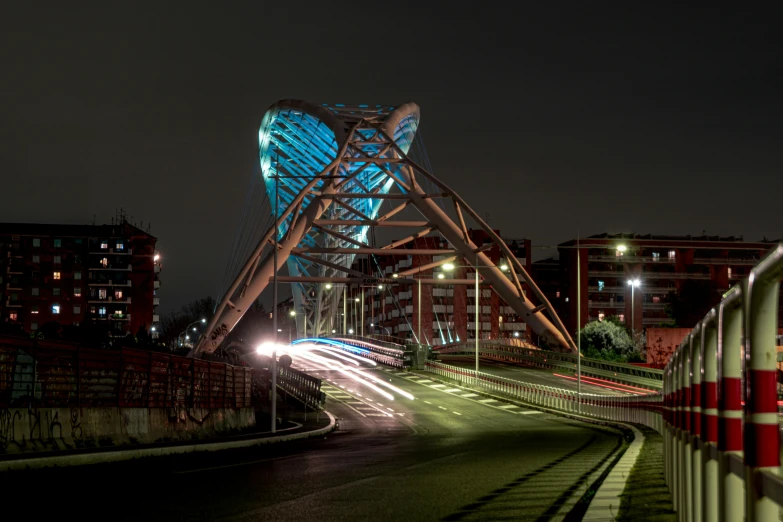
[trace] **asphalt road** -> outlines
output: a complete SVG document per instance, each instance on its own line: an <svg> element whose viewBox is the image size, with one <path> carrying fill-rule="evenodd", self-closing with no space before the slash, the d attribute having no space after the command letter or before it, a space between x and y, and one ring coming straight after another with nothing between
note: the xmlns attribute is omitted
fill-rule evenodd
<svg viewBox="0 0 783 522"><path fill-rule="evenodd" d="M549 369L539 368L483 358L479 362L480 371L503 377L530 383L572 390L578 389L576 381L555 375L560 372ZM469 369L475 369L475 358L470 356L455 356L443 355L438 360L442 363ZM605 387L592 385L583 380L582 385L582 392L602 395L619 396L631 395L629 393ZM607 386L612 386L612 383L607 383Z"/></svg>
<svg viewBox="0 0 783 522"><path fill-rule="evenodd" d="M617 446L620 436L570 420L486 399L467 391L411 375L373 369L373 374L416 396L413 401L397 395L393 401L335 371L320 371L328 395L327 410L339 418L340 429L324 438L209 454L169 457L87 467L6 473L0 476L3 498L3 515L39 519L55 516L63 520L247 520L282 520L341 521L354 520L550 520L557 511L568 511L570 494L565 491L588 473Z"/></svg>

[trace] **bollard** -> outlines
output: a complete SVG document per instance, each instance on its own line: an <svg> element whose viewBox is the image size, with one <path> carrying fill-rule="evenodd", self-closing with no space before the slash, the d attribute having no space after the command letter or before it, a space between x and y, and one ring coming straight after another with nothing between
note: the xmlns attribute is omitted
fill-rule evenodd
<svg viewBox="0 0 783 522"><path fill-rule="evenodd" d="M717 406L717 323L717 311L712 308L703 321L701 327L700 345L701 373L701 394L700 398L701 416L701 438L704 444L704 451L702 457L702 485L703 489L701 509L702 519L706 521L718 520L718 476L718 461L710 457L714 449L717 454L717 433L718 429Z"/></svg>
<svg viewBox="0 0 783 522"><path fill-rule="evenodd" d="M694 522L702 522L701 512L703 491L701 474L702 470L701 427L701 408L700 404L701 396L701 327L698 323L691 332L686 348L689 350L687 354L691 367L690 375L691 393L689 405L690 411L691 446L691 472L690 519Z"/></svg>

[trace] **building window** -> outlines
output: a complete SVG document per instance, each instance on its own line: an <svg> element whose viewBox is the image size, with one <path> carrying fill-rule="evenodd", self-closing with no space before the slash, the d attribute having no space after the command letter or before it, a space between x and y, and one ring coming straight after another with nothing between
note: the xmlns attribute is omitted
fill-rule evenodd
<svg viewBox="0 0 783 522"><path fill-rule="evenodd" d="M10 311L9 316L10 321L17 321L18 319L18 313L16 312L11 312Z"/></svg>
<svg viewBox="0 0 783 522"><path fill-rule="evenodd" d="M56 280L60 280L60 273L59 271L55 271L54 273L53 271L53 279Z"/></svg>
<svg viewBox="0 0 783 522"><path fill-rule="evenodd" d="M78 305L74 305L73 309L73 313L76 314L80 314L81 312L81 307Z"/></svg>
<svg viewBox="0 0 783 522"><path fill-rule="evenodd" d="M82 239L80 238L76 238L74 241L76 245L81 245L82 243Z"/></svg>
<svg viewBox="0 0 783 522"><path fill-rule="evenodd" d="M74 272L74 279L77 280L81 280L81 271L78 271Z"/></svg>
<svg viewBox="0 0 783 522"><path fill-rule="evenodd" d="M108 265L108 259L104 257L100 261L100 265L104 268L106 268Z"/></svg>
<svg viewBox="0 0 783 522"><path fill-rule="evenodd" d="M115 299L121 299L123 298L123 294L122 290L118 290L120 289L116 290L115 291L114 295Z"/></svg>
<svg viewBox="0 0 783 522"><path fill-rule="evenodd" d="M732 276L732 270L729 266L727 270L728 276L728 278L731 278Z"/></svg>
<svg viewBox="0 0 783 522"><path fill-rule="evenodd" d="M74 289L73 293L74 297L80 297L81 295L81 288L79 287L74 287Z"/></svg>
<svg viewBox="0 0 783 522"><path fill-rule="evenodd" d="M569 302L569 297L566 297L565 300L565 302Z"/></svg>
<svg viewBox="0 0 783 522"><path fill-rule="evenodd" d="M668 258L671 259L675 259L676 255L676 251L675 250L672 250L668 251Z"/></svg>
<svg viewBox="0 0 783 522"><path fill-rule="evenodd" d="M106 315L106 307L100 307L98 310L98 315L101 317L105 317Z"/></svg>
<svg viewBox="0 0 783 522"><path fill-rule="evenodd" d="M560 298L560 291L558 291L560 290L556 291L556 298Z"/></svg>
<svg viewBox="0 0 783 522"><path fill-rule="evenodd" d="M38 255L33 255L32 258L32 262L35 263L40 263L40 256Z"/></svg>
<svg viewBox="0 0 783 522"><path fill-rule="evenodd" d="M621 323L623 323L625 322L625 318L624 314L620 314L619 313L618 318Z"/></svg>
<svg viewBox="0 0 783 522"><path fill-rule="evenodd" d="M53 241L54 245L53 243L54 248L60 248L61 246L61 239L54 239Z"/></svg>
<svg viewBox="0 0 783 522"><path fill-rule="evenodd" d="M39 309L37 305L33 305L32 307L31 305L31 314L37 314L39 313Z"/></svg>
<svg viewBox="0 0 783 522"><path fill-rule="evenodd" d="M659 261L660 257L660 253L656 252L653 252L652 255L652 260L655 262Z"/></svg>
<svg viewBox="0 0 783 522"><path fill-rule="evenodd" d="M39 288L35 287L34 286L31 290L31 295L34 296L38 296L39 294Z"/></svg>
<svg viewBox="0 0 783 522"><path fill-rule="evenodd" d="M660 297L658 296L653 296L652 301L654 303L660 303Z"/></svg>
<svg viewBox="0 0 783 522"><path fill-rule="evenodd" d="M52 291L52 295L55 296L59 296L60 294L60 288L53 288Z"/></svg>
<svg viewBox="0 0 783 522"><path fill-rule="evenodd" d="M36 331L38 328L38 323L36 322L32 322L31 325L31 329L32 331Z"/></svg>
<svg viewBox="0 0 783 522"><path fill-rule="evenodd" d="M98 291L98 298L101 300L103 300L107 298L107 289L105 288L100 288Z"/></svg>
<svg viewBox="0 0 783 522"><path fill-rule="evenodd" d="M52 307L52 314L59 314L60 312L60 305L58 304L53 304Z"/></svg>
<svg viewBox="0 0 783 522"><path fill-rule="evenodd" d="M117 242L115 246L116 250L120 251L124 250L124 244L121 242Z"/></svg>
<svg viewBox="0 0 783 522"><path fill-rule="evenodd" d="M598 313L598 320L599 322L604 320L605 316L604 311L603 313L602 311Z"/></svg>
<svg viewBox="0 0 783 522"><path fill-rule="evenodd" d="M598 291L603 291L605 286L605 282L603 280L599 280L598 283Z"/></svg>
<svg viewBox="0 0 783 522"><path fill-rule="evenodd" d="M82 260L80 255L74 255L73 258L73 262L76 264L81 264Z"/></svg>
<svg viewBox="0 0 783 522"><path fill-rule="evenodd" d="M40 247L40 239L38 238L33 238L32 243L34 248L35 247Z"/></svg>
<svg viewBox="0 0 783 522"><path fill-rule="evenodd" d="M55 264L61 264L61 256L57 255L55 257L54 255L53 262Z"/></svg>
<svg viewBox="0 0 783 522"><path fill-rule="evenodd" d="M103 249L107 249L108 247L108 243L106 241L102 241L100 245L100 248Z"/></svg>
<svg viewBox="0 0 783 522"><path fill-rule="evenodd" d="M121 318L123 315L123 311L119 309L115 310L115 316L119 318Z"/></svg>

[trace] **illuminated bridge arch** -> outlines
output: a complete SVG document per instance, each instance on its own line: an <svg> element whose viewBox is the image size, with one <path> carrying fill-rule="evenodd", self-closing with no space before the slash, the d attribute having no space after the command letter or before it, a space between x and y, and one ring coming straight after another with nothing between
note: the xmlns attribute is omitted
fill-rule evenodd
<svg viewBox="0 0 783 522"><path fill-rule="evenodd" d="M264 116L259 132L259 159L266 190L278 220L266 231L222 298L205 332L194 348L193 354L214 352L270 282L275 272L285 267L288 275L279 280L291 283L295 308L305 313L297 314L297 331L314 337L329 332L338 322L342 285L366 283L369 276L351 268L356 255L406 255L417 251L400 247L417 238L437 233L451 244L442 261L429 264L429 268L459 259L478 268L481 276L532 329L549 343L573 350L574 345L553 308L500 237L452 190L408 156L421 118L418 105L409 102L396 107L381 105L318 105L298 100L283 100L271 106ZM471 241L465 221L467 216L483 229L513 266L508 278L483 253L487 245L478 246ZM397 227L409 229L405 238L379 248L371 245L367 235L372 227ZM522 283L527 283L540 303L537 307L523 294ZM458 220L452 220L436 200L452 205ZM415 209L423 220L401 220L407 209ZM388 283L411 284L411 270ZM277 239L277 267L271 250ZM381 213L382 203L390 201L392 208ZM436 193L426 193L424 186L436 186ZM331 291L324 290L326 281L334 283ZM382 273L373 281L386 281Z"/></svg>

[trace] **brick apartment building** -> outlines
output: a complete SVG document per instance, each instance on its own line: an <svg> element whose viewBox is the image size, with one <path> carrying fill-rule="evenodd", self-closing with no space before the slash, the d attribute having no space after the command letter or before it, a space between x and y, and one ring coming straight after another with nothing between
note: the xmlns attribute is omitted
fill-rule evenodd
<svg viewBox="0 0 783 522"><path fill-rule="evenodd" d="M158 320L160 258L156 251L156 237L124 221L115 225L80 225L0 223L0 320L21 325L29 333L54 320L62 325L80 324L86 321L106 324L113 335L121 336L136 332L143 326L149 332Z"/></svg>
<svg viewBox="0 0 783 522"><path fill-rule="evenodd" d="M638 331L644 328L672 323L666 311L669 292L678 292L686 281L709 282L716 302L722 293L746 277L752 268L777 242L769 241L747 242L741 237L604 234L579 239L579 249L581 300L581 325L612 315L617 316ZM576 332L577 310L577 243L575 239L559 244L559 261L548 259L533 263L533 277L554 305L566 327L572 334ZM628 280L639 280L639 285L632 288ZM554 277L556 262L559 278ZM690 328L695 325L677 325Z"/></svg>
<svg viewBox="0 0 783 522"><path fill-rule="evenodd" d="M364 292L364 334L386 334L414 341L419 330L419 310L418 285L391 284L379 288L376 284L346 289L348 318L348 327L358 333L361 329L361 296ZM475 317L476 298L474 285L422 284L421 289L421 342L436 345L475 339L476 332ZM456 261L454 270L448 272L442 268L415 270L449 256L445 255L374 256L370 259L360 258L355 261L353 268L367 274L389 278L399 273L414 270L411 278L436 279L442 273L445 279L474 279L475 270L459 266L468 264ZM480 339L526 338L526 325L489 286L481 284L479 301L480 325ZM531 263L530 239L505 240L522 265L528 267ZM417 249L449 249L448 243L440 237L423 237L405 244L404 248ZM471 239L479 246L491 242L483 230L469 230ZM483 252L497 265L504 265L499 248L495 246Z"/></svg>

